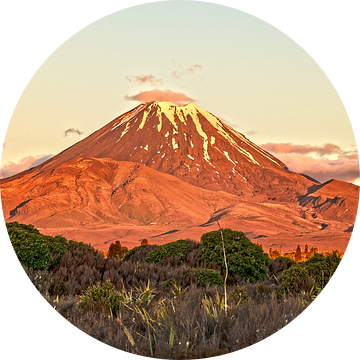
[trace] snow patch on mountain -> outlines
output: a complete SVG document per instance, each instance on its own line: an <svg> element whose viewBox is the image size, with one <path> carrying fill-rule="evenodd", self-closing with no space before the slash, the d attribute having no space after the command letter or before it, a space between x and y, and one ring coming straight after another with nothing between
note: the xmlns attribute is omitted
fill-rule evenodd
<svg viewBox="0 0 360 360"><path fill-rule="evenodd" d="M229 161L235 165L236 165L234 161L230 158L228 153L229 152L225 151L223 152L226 157Z"/></svg>
<svg viewBox="0 0 360 360"><path fill-rule="evenodd" d="M172 138L172 144L174 151L176 148L177 150L179 146L178 145L176 142L175 138Z"/></svg>
<svg viewBox="0 0 360 360"><path fill-rule="evenodd" d="M113 124L113 128L110 130L112 131L128 122L134 118L141 110L143 110L146 104L141 104L141 105L137 107L131 112L124 117L122 116L120 117L120 121L121 122L117 121Z"/></svg>

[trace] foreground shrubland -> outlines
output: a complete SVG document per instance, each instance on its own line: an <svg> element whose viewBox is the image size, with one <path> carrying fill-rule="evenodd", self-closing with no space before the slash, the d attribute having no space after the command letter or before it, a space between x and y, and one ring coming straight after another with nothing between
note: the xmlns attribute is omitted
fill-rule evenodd
<svg viewBox="0 0 360 360"><path fill-rule="evenodd" d="M130 250L123 259L106 257L100 252L87 245L68 241L62 238L43 237L36 229L16 223L8 224L9 234L15 250L28 276L35 286L53 307L70 322L91 336L109 345L132 353L159 358L201 358L225 354L251 345L278 331L302 312L318 294L330 279L340 260L336 253L325 255L317 254L306 262L298 263L284 257L271 260L259 247L253 244L240 232L224 229L222 234L228 258L229 275L226 283L227 305L225 301L224 281L225 265L221 250L221 231L204 234L201 244L188 240L182 240L161 246L145 245ZM43 263L31 249L31 241L40 243L43 253L47 254L47 261ZM22 247L20 239L25 238L28 244ZM26 266L26 264L44 264L40 267Z"/></svg>

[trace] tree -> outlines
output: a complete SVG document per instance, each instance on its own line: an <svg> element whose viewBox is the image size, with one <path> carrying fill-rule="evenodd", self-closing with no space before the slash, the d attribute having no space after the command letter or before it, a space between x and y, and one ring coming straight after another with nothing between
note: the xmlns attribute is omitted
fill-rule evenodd
<svg viewBox="0 0 360 360"><path fill-rule="evenodd" d="M316 254L317 252L318 254L318 248L314 247L311 247L309 254L309 258L310 258Z"/></svg>
<svg viewBox="0 0 360 360"><path fill-rule="evenodd" d="M145 238L141 240L141 246L144 245L148 245L149 244L147 239Z"/></svg>
<svg viewBox="0 0 360 360"><path fill-rule="evenodd" d="M309 252L307 243L305 246L304 253L305 257L307 257Z"/></svg>
<svg viewBox="0 0 360 360"><path fill-rule="evenodd" d="M121 258L122 260L125 255L126 254L130 251L129 250L127 247L123 246L121 246L121 254L122 254Z"/></svg>
<svg viewBox="0 0 360 360"><path fill-rule="evenodd" d="M123 258L123 254L122 247L120 241L116 241L115 243L110 244L108 251L108 257L111 258L118 258L122 259Z"/></svg>
<svg viewBox="0 0 360 360"><path fill-rule="evenodd" d="M295 253L295 260L296 262L300 262L302 259L302 254L301 250L300 245L298 245Z"/></svg>

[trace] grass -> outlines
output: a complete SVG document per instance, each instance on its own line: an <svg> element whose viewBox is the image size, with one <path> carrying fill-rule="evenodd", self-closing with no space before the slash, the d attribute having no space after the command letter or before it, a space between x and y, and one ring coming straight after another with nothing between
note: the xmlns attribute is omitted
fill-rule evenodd
<svg viewBox="0 0 360 360"><path fill-rule="evenodd" d="M235 276L229 274L227 294L231 294L225 311L225 295L223 286L204 287L200 286L193 270L205 268L196 256L198 244L193 243L191 251L183 262L178 258L168 258L150 264L145 261L149 249L145 246L126 261L104 258L101 253L88 251L87 246L81 248L71 247L61 259L59 267L54 271L25 269L34 284L51 305L65 318L74 325L96 339L116 348L136 354L157 358L180 359L205 358L229 353L249 346L273 334L299 315L312 301L307 294L278 294L279 285L274 277L269 276L266 280L254 284L243 281ZM89 288L97 296L96 300L84 307L81 302ZM113 303L100 296L108 296L112 289L118 297L110 296L109 299L119 299L121 306L113 307ZM102 286L108 285L104 291L94 291L98 283Z"/></svg>
<svg viewBox="0 0 360 360"><path fill-rule="evenodd" d="M85 312L78 306L76 297L61 297L56 307L58 312L80 329L97 339L111 346L136 354L158 358L178 359L191 358L204 358L224 354L244 348L264 339L279 330L301 313L307 306L308 302L302 302L296 297L288 296L279 300L274 292L265 297L260 296L254 292L247 303L237 305L229 305L225 314L224 298L220 288L204 290L192 285L180 298L175 298L168 294L164 294L145 305L134 305L115 315L111 316L105 311L100 311L93 309Z"/></svg>
<svg viewBox="0 0 360 360"><path fill-rule="evenodd" d="M41 269L24 268L28 276L35 286L56 311L75 326L96 339L116 348L144 356L166 359L193 359L217 356L245 348L275 333L301 314L319 293L318 289L309 283L299 287L300 291L291 291L291 284L297 284L300 279L296 275L296 267L307 265L312 282L316 280L321 286L328 281L338 265L339 257L334 254L326 256L317 255L302 265L284 257L272 260L265 278L256 282L246 281L237 274L229 271L215 263L202 261L199 256L200 244L187 240L183 240L173 245L164 247L148 245L138 247L127 256L126 261L109 257L87 245L68 242L66 251L59 260L58 266ZM227 265L224 243L218 250ZM149 253L156 261L148 263ZM180 251L181 256L177 256L176 249Z"/></svg>

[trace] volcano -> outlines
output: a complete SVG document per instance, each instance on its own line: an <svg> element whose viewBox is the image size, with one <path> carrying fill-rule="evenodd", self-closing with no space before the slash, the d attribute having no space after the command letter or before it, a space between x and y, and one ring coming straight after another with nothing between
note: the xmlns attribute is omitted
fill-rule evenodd
<svg viewBox="0 0 360 360"><path fill-rule="evenodd" d="M264 200L291 200L296 195L303 194L314 182L301 175L290 172L282 162L250 141L243 135L233 129L218 118L193 103L180 107L171 102L156 102L144 103L115 119L91 135L36 168L35 172L53 169L68 161L83 158L108 158L118 161L129 161L141 164L163 173L172 175L190 184L205 189L226 192L248 198L258 197Z"/></svg>
<svg viewBox="0 0 360 360"><path fill-rule="evenodd" d="M255 144L215 116L193 103L181 106L172 103L156 101L142 104L116 118L89 136L40 165L11 177L1 180L2 203L5 220L31 223L49 234L61 234L73 239L89 241L104 249L107 243L118 239L132 246L136 239L147 237L155 239L159 243L182 237L188 237L198 240L202 233L212 230L218 220L232 228L243 231L251 238L270 238L278 234L281 238L298 238L302 236L310 241L314 236L331 238L335 233L345 247L350 235L348 231L354 224L358 199L358 187L344 182L336 181L321 184L307 176L289 171L284 163Z"/></svg>

